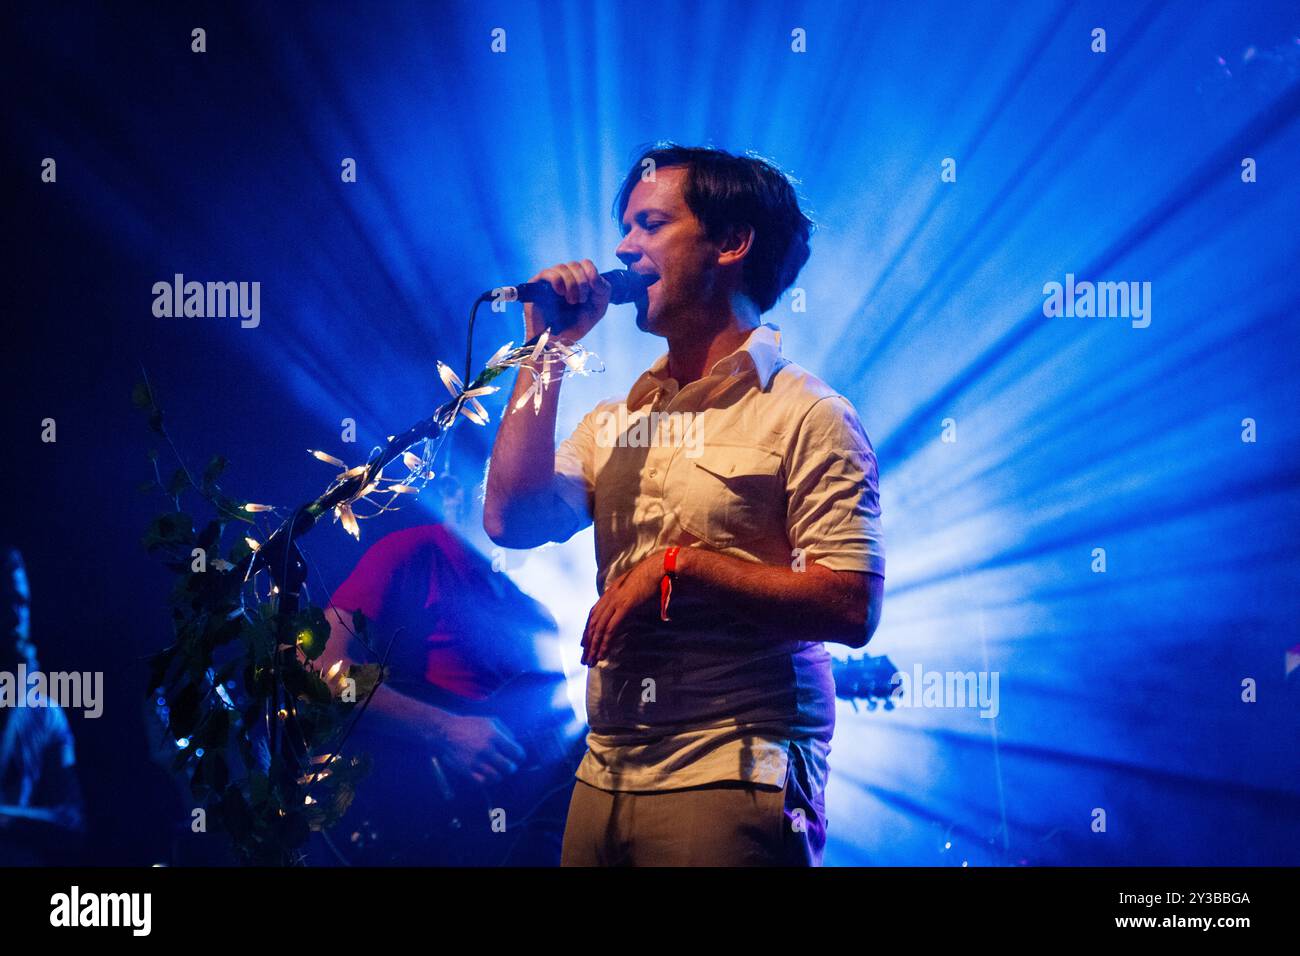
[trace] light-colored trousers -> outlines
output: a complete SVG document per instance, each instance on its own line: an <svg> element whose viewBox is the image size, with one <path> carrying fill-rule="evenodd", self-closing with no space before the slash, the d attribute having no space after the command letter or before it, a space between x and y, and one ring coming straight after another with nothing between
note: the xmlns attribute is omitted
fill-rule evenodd
<svg viewBox="0 0 1300 956"><path fill-rule="evenodd" d="M727 782L677 790L646 792L606 791L575 780L563 841L561 866L820 866L825 842L824 794L810 798L790 773L784 790L739 782Z"/></svg>

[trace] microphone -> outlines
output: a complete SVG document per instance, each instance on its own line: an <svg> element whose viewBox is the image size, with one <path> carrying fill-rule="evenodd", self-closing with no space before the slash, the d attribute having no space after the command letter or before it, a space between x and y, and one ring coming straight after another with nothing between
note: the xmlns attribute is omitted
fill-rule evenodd
<svg viewBox="0 0 1300 956"><path fill-rule="evenodd" d="M658 275L647 275L622 269L605 272L600 275L611 285L610 305L632 303L651 285L659 279ZM512 286L504 286L494 290L485 297L508 302L557 302L567 305L547 281L534 281Z"/></svg>

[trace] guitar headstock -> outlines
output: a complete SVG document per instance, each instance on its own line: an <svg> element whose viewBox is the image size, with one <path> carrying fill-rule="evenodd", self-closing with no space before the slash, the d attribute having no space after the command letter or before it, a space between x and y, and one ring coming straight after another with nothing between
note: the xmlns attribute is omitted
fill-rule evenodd
<svg viewBox="0 0 1300 956"><path fill-rule="evenodd" d="M886 710L893 710L893 693L900 683L894 677L899 671L886 655L873 656L865 655L861 657L833 661L832 668L837 697L848 700L856 706L856 700L866 700L869 709L874 710L882 701Z"/></svg>

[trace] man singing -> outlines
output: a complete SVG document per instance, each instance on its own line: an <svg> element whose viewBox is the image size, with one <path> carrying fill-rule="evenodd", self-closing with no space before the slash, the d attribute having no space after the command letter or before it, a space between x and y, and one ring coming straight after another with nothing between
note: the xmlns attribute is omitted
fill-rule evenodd
<svg viewBox="0 0 1300 956"><path fill-rule="evenodd" d="M820 865L825 839L824 791L835 711L828 641L862 648L878 625L883 593L884 557L875 453L850 402L781 354L778 328L759 319L794 281L809 255L810 224L786 176L763 159L668 144L644 152L626 175L614 207L624 237L615 254L632 271L657 278L637 306L637 328L666 339L668 347L621 400L601 401L555 449L558 386L547 389L539 413L531 401L503 416L486 483L484 530L501 547L528 548L567 538L594 522L599 595L582 637L590 731L572 795L563 846L563 865ZM524 308L528 337L556 323L562 311L577 320L561 337L576 342L604 316L611 290L588 259L540 271L564 302ZM532 376L521 375L507 409L513 409Z"/></svg>

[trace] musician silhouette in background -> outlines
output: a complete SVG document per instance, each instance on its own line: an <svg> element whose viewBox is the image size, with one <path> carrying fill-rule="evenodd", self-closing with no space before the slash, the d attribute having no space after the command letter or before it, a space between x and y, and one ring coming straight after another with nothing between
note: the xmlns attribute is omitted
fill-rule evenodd
<svg viewBox="0 0 1300 956"><path fill-rule="evenodd" d="M366 752L374 761L373 771L359 784L355 806L328 837L334 858L360 865L557 865L572 774L581 756L583 727L567 698L555 621L542 605L526 595L446 523L424 525L391 533L371 546L330 600L331 639L321 663L371 663L387 656L390 677L373 696L346 747L347 752ZM368 620L369 648L352 631L352 613L360 610Z"/></svg>
<svg viewBox="0 0 1300 956"><path fill-rule="evenodd" d="M38 706L0 706L0 866L47 865L70 862L66 856L84 830L84 815L80 788L75 771L75 749L69 723L62 709L46 699ZM40 670L30 628L30 592L24 561L18 549L4 545L0 551L0 671L17 679L20 665L25 665L27 675ZM17 693L26 697L26 687L18 686Z"/></svg>

